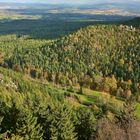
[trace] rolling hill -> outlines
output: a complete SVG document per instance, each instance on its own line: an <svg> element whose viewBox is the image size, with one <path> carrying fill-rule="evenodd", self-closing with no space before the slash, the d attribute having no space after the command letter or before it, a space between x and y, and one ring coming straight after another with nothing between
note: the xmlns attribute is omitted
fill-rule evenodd
<svg viewBox="0 0 140 140"><path fill-rule="evenodd" d="M131 26L139 27L140 25L140 17L136 17L138 18L133 18L133 19L126 22L124 23L130 26L133 25Z"/></svg>
<svg viewBox="0 0 140 140"><path fill-rule="evenodd" d="M87 77L87 86L95 90L105 90L99 87L93 86L96 83L88 82L88 80L93 81L98 76L102 78L101 83L105 80L104 78L115 77L118 88L124 82L130 82L129 88L123 88L126 90L131 89L132 91L137 93L139 90L139 82L140 78L139 69L140 68L139 63L140 59L139 58L139 48L140 50L139 43L140 39L139 36L140 32L139 29L132 28L128 26L106 25L98 25L94 26L90 26L82 29L68 36L59 39L49 44L44 40L40 41L36 41L36 43L41 44L35 47L33 39L15 36L11 37L11 42L5 42L4 38L1 42L2 46L4 42L7 48L1 46L4 55L3 61L2 65L7 65L11 68L28 74L35 78L43 78L47 80L52 81L64 85L71 85L80 84L82 79L83 83ZM13 47L13 50L10 56L4 52ZM112 92L110 88L106 91ZM17 41L19 47L16 47Z"/></svg>
<svg viewBox="0 0 140 140"><path fill-rule="evenodd" d="M32 20L21 20L9 22L5 22L0 28L8 35L0 35L0 139L9 140L82 140L108 140L113 139L117 140L130 138L131 139L139 139L140 117L140 33L140 29L133 26L139 23L139 18L136 18L128 22L111 24L110 22L105 24L101 23L88 26L90 24L80 24L74 24L75 21L71 22L69 20L70 27L65 20L61 20L57 23L58 27L50 21L50 30L47 29L54 40L48 40L43 38L41 32L44 31L44 36L48 35L49 33L44 30L44 20L34 21L34 22L39 24L33 26ZM30 31L34 28L38 36L31 36ZM59 34L60 24L62 30L65 26L64 34ZM9 30L14 24L16 28L11 31Z"/></svg>

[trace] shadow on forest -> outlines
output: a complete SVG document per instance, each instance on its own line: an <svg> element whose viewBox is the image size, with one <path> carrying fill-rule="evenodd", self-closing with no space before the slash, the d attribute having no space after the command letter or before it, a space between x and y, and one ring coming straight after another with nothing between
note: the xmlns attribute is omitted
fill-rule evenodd
<svg viewBox="0 0 140 140"><path fill-rule="evenodd" d="M111 15L97 15L77 14L65 14L67 13L61 14L55 14L49 13L47 14L42 14L42 18L41 19L33 20L26 19L9 21L1 21L0 26L0 33L1 35L6 34L13 34L24 35L28 35L32 38L55 39L66 35L67 35L83 27L85 27L89 25L102 24L118 24L122 23L122 22L133 18L134 17Z"/></svg>

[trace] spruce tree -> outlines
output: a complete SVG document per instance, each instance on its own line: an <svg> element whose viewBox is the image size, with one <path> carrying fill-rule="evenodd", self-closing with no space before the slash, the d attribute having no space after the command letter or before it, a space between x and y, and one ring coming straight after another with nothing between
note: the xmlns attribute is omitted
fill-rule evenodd
<svg viewBox="0 0 140 140"><path fill-rule="evenodd" d="M61 106L60 106L55 110L54 111L52 115L53 116L51 126L50 124L51 138L49 139L54 140L74 140L78 139L76 137L76 133L74 132L75 130L73 123L71 119L72 115L72 110L67 107L68 106L63 105Z"/></svg>
<svg viewBox="0 0 140 140"><path fill-rule="evenodd" d="M17 135L12 135L11 138L5 138L5 140L26 140L26 139Z"/></svg>
<svg viewBox="0 0 140 140"><path fill-rule="evenodd" d="M27 111L18 118L17 117L16 127L16 131L17 135L19 135L23 137L28 140L42 140L43 135L42 131L42 127L40 125L39 123L38 125L37 118L33 116L30 112Z"/></svg>
<svg viewBox="0 0 140 140"><path fill-rule="evenodd" d="M96 121L94 116L92 112L90 110L84 109L80 108L82 109L77 110L76 114L77 118L76 125L75 123L76 129L76 131L78 135L78 140L89 140L93 135L95 131L95 121Z"/></svg>
<svg viewBox="0 0 140 140"><path fill-rule="evenodd" d="M0 116L0 131L1 133L2 126L1 125L3 118L4 117Z"/></svg>
<svg viewBox="0 0 140 140"><path fill-rule="evenodd" d="M1 124L3 119L4 118L0 116L0 140L2 137L1 131L2 127Z"/></svg>

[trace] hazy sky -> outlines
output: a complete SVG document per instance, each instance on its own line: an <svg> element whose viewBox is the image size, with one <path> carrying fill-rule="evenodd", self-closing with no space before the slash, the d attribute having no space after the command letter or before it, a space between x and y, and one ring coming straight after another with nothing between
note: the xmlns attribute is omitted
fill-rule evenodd
<svg viewBox="0 0 140 140"><path fill-rule="evenodd" d="M34 3L74 3L72 4L77 3L82 3L80 4L85 3L90 3L90 2L94 3L98 3L111 2L127 2L125 3L130 2L136 2L134 3L139 2L140 2L140 0L0 0L0 2L19 2L17 3L22 2L26 3L24 2L31 3L29 2Z"/></svg>

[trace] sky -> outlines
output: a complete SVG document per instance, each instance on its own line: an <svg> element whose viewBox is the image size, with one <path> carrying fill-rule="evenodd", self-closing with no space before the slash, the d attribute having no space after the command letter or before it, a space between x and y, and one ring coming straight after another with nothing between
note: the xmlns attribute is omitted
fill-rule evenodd
<svg viewBox="0 0 140 140"><path fill-rule="evenodd" d="M100 3L115 2L124 2L128 3L126 2L131 2L135 3L140 2L140 0L0 0L0 2L10 2L25 3L57 3L55 4L61 3L65 3L72 4L76 3L77 4L92 3Z"/></svg>

